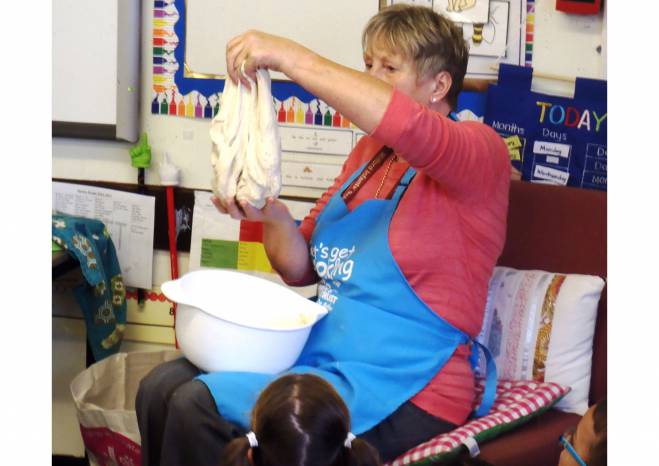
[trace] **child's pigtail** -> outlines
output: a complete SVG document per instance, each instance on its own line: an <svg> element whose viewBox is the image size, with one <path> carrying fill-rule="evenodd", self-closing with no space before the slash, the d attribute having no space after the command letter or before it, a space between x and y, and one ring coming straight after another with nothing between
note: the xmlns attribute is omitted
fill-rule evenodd
<svg viewBox="0 0 659 466"><path fill-rule="evenodd" d="M380 466L381 462L377 450L366 441L359 438L356 438L351 441L351 445L348 450L349 466Z"/></svg>
<svg viewBox="0 0 659 466"><path fill-rule="evenodd" d="M247 456L250 445L248 440L245 436L241 436L230 441L223 450L219 465L222 466L252 466Z"/></svg>

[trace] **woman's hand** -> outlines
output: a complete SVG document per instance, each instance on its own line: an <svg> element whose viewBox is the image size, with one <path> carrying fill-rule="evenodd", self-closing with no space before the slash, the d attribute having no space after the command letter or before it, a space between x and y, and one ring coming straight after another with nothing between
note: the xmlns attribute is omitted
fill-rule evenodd
<svg viewBox="0 0 659 466"><path fill-rule="evenodd" d="M371 133L380 122L391 99L393 88L390 84L367 74L341 65L319 55L298 43L288 39L258 31L250 30L232 39L227 43L226 58L227 72L234 83L240 81L250 89L249 79L254 80L257 68L266 68L284 73L288 77L347 118L367 133ZM240 72L244 63L243 71L248 78Z"/></svg>
<svg viewBox="0 0 659 466"><path fill-rule="evenodd" d="M270 225L280 223L294 223L294 220L285 204L271 197L266 200L265 206L261 209L257 209L245 201L236 202L233 198L220 199L216 196L212 196L211 201L220 212L224 214L229 214L233 219L260 222Z"/></svg>
<svg viewBox="0 0 659 466"><path fill-rule="evenodd" d="M285 282L299 286L315 283L317 280L309 254L308 246L306 240L298 229L296 224L286 205L282 202L271 197L267 199L265 206L260 211L245 201L237 205L234 199L222 199L212 196L211 200L217 209L224 214L229 214L233 219L263 222L263 244L267 255L274 270L278 272Z"/></svg>
<svg viewBox="0 0 659 466"><path fill-rule="evenodd" d="M298 61L303 54L312 52L294 41L281 37L254 30L250 30L232 39L227 43L226 55L227 73L236 84L239 80L250 89L249 81L240 73L243 66L243 72L254 81L257 68L267 68L274 71L280 71L286 73Z"/></svg>

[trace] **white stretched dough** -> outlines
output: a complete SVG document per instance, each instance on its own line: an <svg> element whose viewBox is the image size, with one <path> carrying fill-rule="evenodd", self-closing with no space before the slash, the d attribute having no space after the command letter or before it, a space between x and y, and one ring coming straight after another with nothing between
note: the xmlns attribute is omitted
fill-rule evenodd
<svg viewBox="0 0 659 466"><path fill-rule="evenodd" d="M250 90L246 89L241 83L235 84L227 77L219 111L211 123L210 134L212 143L211 162L213 169L212 189L215 195L221 198L235 198L239 201L246 201L257 208L263 208L268 197L277 197L281 189L281 145L275 109L271 92L271 82L268 70L258 69L256 75L256 83L250 80Z"/></svg>

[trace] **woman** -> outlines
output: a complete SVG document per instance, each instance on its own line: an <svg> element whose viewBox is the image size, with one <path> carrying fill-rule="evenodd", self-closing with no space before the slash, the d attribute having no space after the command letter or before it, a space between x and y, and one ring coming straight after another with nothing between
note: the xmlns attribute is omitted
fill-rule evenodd
<svg viewBox="0 0 659 466"><path fill-rule="evenodd" d="M472 411L475 393L470 355L476 354L473 342L481 326L489 279L504 242L510 171L506 145L492 129L475 121L458 123L449 118L466 73L468 51L459 29L430 9L398 4L380 12L368 22L363 35L365 72L351 71L287 39L252 30L228 42L227 66L231 80L239 79L241 65L251 78L259 66L282 72L344 115L370 135L362 138L349 156L335 181L298 228L283 203L270 199L260 211L247 204L237 205L233 199L214 199L217 209L233 218L264 222L264 245L272 265L289 285L303 285L319 281L319 300L331 312L314 327L300 358L290 372L314 373L329 382L343 398L351 413L354 432L378 449L383 461L388 461L421 442L463 423ZM183 359L156 368L143 382L138 394L137 405L145 464L214 464L227 440L244 433L248 414L258 394L273 378L260 374L211 373L199 375L199 370ZM478 415L485 413L493 398L493 365L488 365L488 390Z"/></svg>

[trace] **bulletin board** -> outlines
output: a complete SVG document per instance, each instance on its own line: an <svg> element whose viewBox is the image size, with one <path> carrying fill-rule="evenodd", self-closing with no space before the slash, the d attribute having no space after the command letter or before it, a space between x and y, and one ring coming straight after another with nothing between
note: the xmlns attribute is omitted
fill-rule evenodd
<svg viewBox="0 0 659 466"><path fill-rule="evenodd" d="M185 60L186 68L195 72L223 78L226 74L225 44L234 37L250 29L261 30L272 34L289 38L333 61L355 69L363 69L363 58L361 48L361 35L364 25L378 10L378 1L334 0L330 2L311 2L302 0L259 0L218 2L214 0L188 0L186 9ZM273 79L289 80L283 73L271 72ZM340 25L341 34L337 34L337 25Z"/></svg>
<svg viewBox="0 0 659 466"><path fill-rule="evenodd" d="M155 0L153 26L153 78L152 113L198 118L212 118L219 110L219 99L224 86L225 44L228 39L248 29L259 29L285 36L302 43L338 62L358 69L362 69L361 31L368 19L378 11L381 2L377 0L355 2L351 0L335 0L331 2L308 2L304 0L284 0L276 2L261 0L219 2L211 0ZM317 113L322 113L324 122L329 111L332 121L341 120L334 111L298 85L288 80L281 73L273 73L272 94L279 109L307 115L301 123L315 124ZM336 24L341 24L341 35L335 32ZM314 114L310 122L308 114ZM214 48L207 44L218 44Z"/></svg>
<svg viewBox="0 0 659 466"><path fill-rule="evenodd" d="M141 12L139 2L128 2L120 0L107 0L100 2L91 2L87 0L59 0L52 3L52 135L56 137L101 139L135 141L139 134L140 31Z"/></svg>
<svg viewBox="0 0 659 466"><path fill-rule="evenodd" d="M248 29L261 29L297 40L338 62L362 70L361 32L368 19L377 13L386 0L337 0L330 2L308 2L304 0L285 0L274 2L267 0L231 1L219 2L211 0L155 0L153 12L153 86L151 114L211 119L219 112L221 94L224 86L225 48L228 39ZM272 93L280 130L282 154L282 186L296 188L327 189L339 173L346 156L364 133L347 118L297 84L273 72ZM336 24L341 24L341 34L336 33Z"/></svg>
<svg viewBox="0 0 659 466"><path fill-rule="evenodd" d="M534 0L478 0L469 3L469 7L459 11L460 2L445 0L372 0L357 2L342 0L330 2L306 2L302 0L288 0L277 2L262 0L219 2L211 0L155 0L153 24L153 88L151 113L197 118L212 118L219 110L219 101L224 84L225 46L227 39L249 28L262 29L297 40L338 62L360 69L362 60L360 46L361 31L367 20L381 8L396 3L411 3L427 6L458 21L470 46L470 58L467 73L469 79L496 80L498 63L530 66L532 62L534 15ZM273 93L280 123L350 128L351 122L280 73L274 73ZM341 34L333 32L338 21L342 25Z"/></svg>

